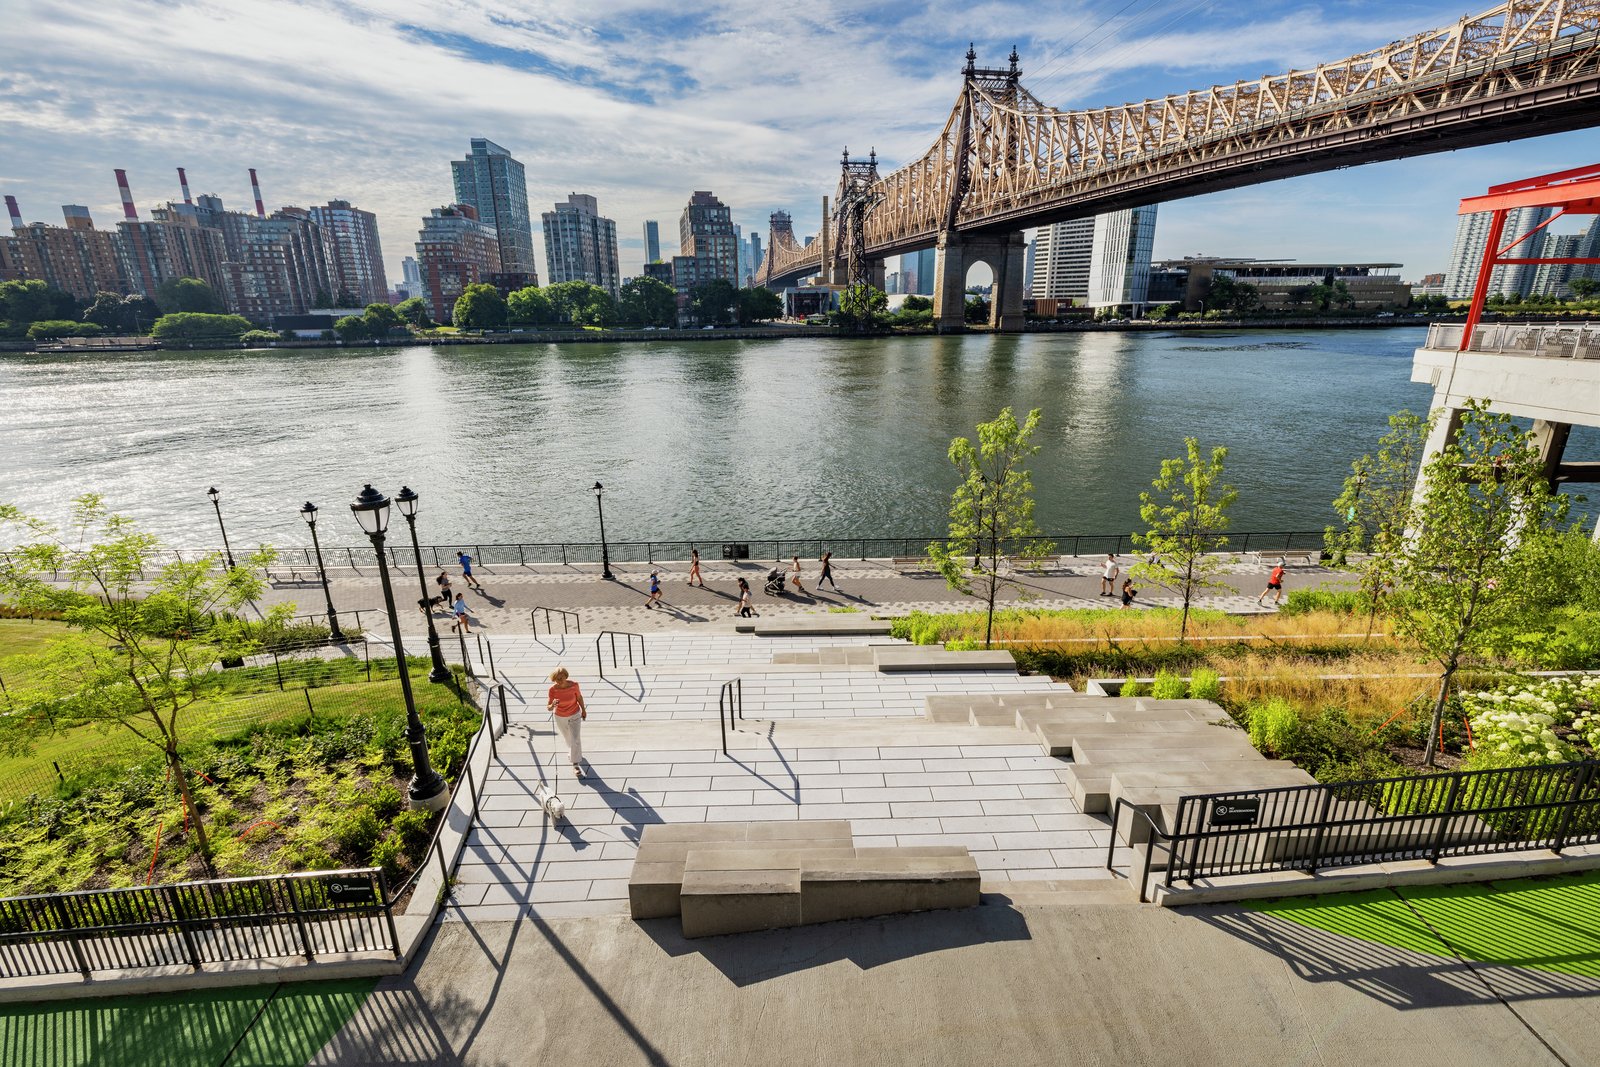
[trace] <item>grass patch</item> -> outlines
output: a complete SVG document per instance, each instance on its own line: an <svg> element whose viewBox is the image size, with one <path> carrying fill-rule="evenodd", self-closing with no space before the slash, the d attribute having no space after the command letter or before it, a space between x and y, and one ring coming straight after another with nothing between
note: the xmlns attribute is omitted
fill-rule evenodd
<svg viewBox="0 0 1600 1067"><path fill-rule="evenodd" d="M1600 877L1589 873L1558 877L1451 886L1415 887L1249 904L1245 907L1309 927L1361 940L1453 959L1457 951L1471 961L1600 978Z"/></svg>
<svg viewBox="0 0 1600 1067"><path fill-rule="evenodd" d="M174 1064L221 1064L242 1067L307 1063L349 1020L375 988L376 978L204 990L159 995L0 1006L0 1049L13 1067L169 1067Z"/></svg>

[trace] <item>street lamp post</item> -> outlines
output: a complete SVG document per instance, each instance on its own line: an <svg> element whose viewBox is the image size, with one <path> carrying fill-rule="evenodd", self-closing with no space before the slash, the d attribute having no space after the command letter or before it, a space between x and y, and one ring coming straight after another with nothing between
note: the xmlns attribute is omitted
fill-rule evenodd
<svg viewBox="0 0 1600 1067"><path fill-rule="evenodd" d="M374 547L390 626L407 718L407 740L414 768L414 776L408 790L408 796L413 810L439 811L449 803L449 793L443 777L432 768L427 748L424 728L417 711L402 646L399 621L388 570L384 547L390 500L367 483L351 505L352 512Z"/></svg>
<svg viewBox="0 0 1600 1067"><path fill-rule="evenodd" d="M300 510L300 515L309 526L321 583L325 596L331 641L343 644L346 639L340 627L332 599L328 579L320 550L320 546L316 530L317 508L312 502L307 501Z"/></svg>
<svg viewBox="0 0 1600 1067"><path fill-rule="evenodd" d="M603 580L616 580L609 566L609 560L604 523L602 498L604 490L603 486L598 480L592 488L596 498L599 521L601 539L603 572L602 576Z"/></svg>
<svg viewBox="0 0 1600 1067"><path fill-rule="evenodd" d="M220 509L219 499L220 495L218 488L212 487L208 489L207 494L214 506L225 549L225 556L230 570L237 568L232 555Z"/></svg>
<svg viewBox="0 0 1600 1067"><path fill-rule="evenodd" d="M408 524L414 552L425 617L427 621L429 654L432 664L429 680L434 683L443 683L449 680L451 675L443 659L432 610L429 604L430 596L421 561L415 522L420 499L419 495L404 485L395 499Z"/></svg>

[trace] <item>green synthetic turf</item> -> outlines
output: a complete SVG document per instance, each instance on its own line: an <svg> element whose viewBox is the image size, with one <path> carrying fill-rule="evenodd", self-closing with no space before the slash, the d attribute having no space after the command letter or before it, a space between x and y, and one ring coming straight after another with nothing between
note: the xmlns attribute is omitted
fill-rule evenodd
<svg viewBox="0 0 1600 1067"><path fill-rule="evenodd" d="M288 984L110 999L0 1006L0 1063L13 1067L301 1067L350 1019L375 986L376 978L344 981Z"/></svg>
<svg viewBox="0 0 1600 1067"><path fill-rule="evenodd" d="M1282 900L1249 905L1252 909L1306 926L1368 941L1443 956L1459 953L1469 960L1600 978L1600 874L1589 874L1466 885L1419 887Z"/></svg>

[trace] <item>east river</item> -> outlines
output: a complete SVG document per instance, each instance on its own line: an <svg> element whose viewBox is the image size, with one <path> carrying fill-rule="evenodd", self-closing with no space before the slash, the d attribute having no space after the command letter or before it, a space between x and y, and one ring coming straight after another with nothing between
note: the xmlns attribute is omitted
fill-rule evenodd
<svg viewBox="0 0 1600 1067"><path fill-rule="evenodd" d="M296 509L309 498L321 506L323 545L360 541L345 505L367 480L392 494L406 483L423 495L419 529L424 544L589 541L597 539L592 483L604 482L607 533L612 540L750 540L778 537L924 536L942 530L955 477L945 455L950 440L1005 407L1044 410L1033 469L1040 525L1051 533L1122 534L1137 525L1139 493L1187 435L1229 447L1228 476L1239 491L1233 526L1240 531L1320 530L1353 458L1371 447L1395 409L1425 410L1431 391L1409 381L1411 355L1424 329L1158 334L1074 334L330 350L0 356L0 500L57 521L73 496L94 490L174 546L216 545L215 516L204 491L217 485L234 545L307 543ZM1600 434L1575 429L1568 458L1600 460Z"/></svg>

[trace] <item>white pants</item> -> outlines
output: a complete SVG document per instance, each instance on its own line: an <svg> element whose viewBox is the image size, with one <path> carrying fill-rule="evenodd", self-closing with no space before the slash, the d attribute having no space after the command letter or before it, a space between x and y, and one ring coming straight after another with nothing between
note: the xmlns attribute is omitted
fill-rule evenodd
<svg viewBox="0 0 1600 1067"><path fill-rule="evenodd" d="M582 717L580 713L565 717L556 715L554 719L558 730L568 744L571 764L575 767L579 765L582 758L581 735L581 725Z"/></svg>

